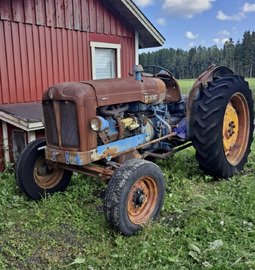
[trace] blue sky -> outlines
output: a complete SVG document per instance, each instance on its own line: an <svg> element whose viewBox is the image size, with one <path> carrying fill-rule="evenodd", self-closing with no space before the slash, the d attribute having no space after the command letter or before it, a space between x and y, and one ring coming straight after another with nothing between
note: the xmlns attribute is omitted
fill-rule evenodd
<svg viewBox="0 0 255 270"><path fill-rule="evenodd" d="M225 41L231 37L235 42L239 39L241 42L244 31L255 31L255 0L133 0L144 14L166 39L164 46L164 48L181 48L185 50L189 50L192 47L201 45L207 47L216 45L220 48L222 47ZM147 51L149 50L142 50L139 52Z"/></svg>

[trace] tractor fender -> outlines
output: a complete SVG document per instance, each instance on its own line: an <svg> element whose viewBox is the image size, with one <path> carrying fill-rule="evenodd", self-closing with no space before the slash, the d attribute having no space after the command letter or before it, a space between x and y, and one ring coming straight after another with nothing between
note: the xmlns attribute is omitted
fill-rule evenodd
<svg viewBox="0 0 255 270"><path fill-rule="evenodd" d="M234 72L229 68L225 66L224 66L210 65L207 70L202 73L195 82L189 94L187 104L187 111L186 115L187 119L187 137L190 139L194 138L193 137L193 123L194 107L195 101L199 99L201 91L205 88L207 87L208 82L213 81L214 77L219 77L228 74L234 74Z"/></svg>

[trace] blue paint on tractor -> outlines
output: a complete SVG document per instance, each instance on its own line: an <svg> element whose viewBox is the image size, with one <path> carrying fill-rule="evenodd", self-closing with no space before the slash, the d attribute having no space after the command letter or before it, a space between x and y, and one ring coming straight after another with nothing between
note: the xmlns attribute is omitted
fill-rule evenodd
<svg viewBox="0 0 255 270"><path fill-rule="evenodd" d="M134 148L142 144L146 143L146 139L147 133L143 133L145 134L141 134L131 137L121 140L115 141L105 145L98 146L97 149L97 155L98 157L105 156L110 148L112 152L112 153L116 154L122 152L123 152L132 148Z"/></svg>
<svg viewBox="0 0 255 270"><path fill-rule="evenodd" d="M55 149L52 149L51 153L52 155L52 160L55 161L56 161L56 158Z"/></svg>
<svg viewBox="0 0 255 270"><path fill-rule="evenodd" d="M76 160L77 164L76 162L77 165L82 165L81 159L79 154L77 154L76 156Z"/></svg>
<svg viewBox="0 0 255 270"><path fill-rule="evenodd" d="M69 164L69 152L67 151L65 152L66 164Z"/></svg>

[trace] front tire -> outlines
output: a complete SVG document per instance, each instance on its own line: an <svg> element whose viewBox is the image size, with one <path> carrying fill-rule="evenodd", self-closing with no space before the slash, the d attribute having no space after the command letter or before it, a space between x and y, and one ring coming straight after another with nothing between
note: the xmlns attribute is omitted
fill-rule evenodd
<svg viewBox="0 0 255 270"><path fill-rule="evenodd" d="M105 217L110 226L123 233L124 235L129 236L133 235L136 231L140 229L142 225L151 219L155 219L159 214L163 204L165 192L165 186L164 177L161 171L157 165L148 161L135 159L131 159L124 163L116 170L107 187L104 200L104 211Z"/></svg>
<svg viewBox="0 0 255 270"><path fill-rule="evenodd" d="M194 133L193 144L196 150L196 157L200 167L205 173L222 178L228 178L232 176L243 169L244 165L247 161L248 154L250 153L250 148L253 138L253 123L254 119L252 93L243 77L237 75L229 74L222 77L215 78L213 81L208 83L208 87L201 91L200 99L195 104L194 127Z"/></svg>
<svg viewBox="0 0 255 270"><path fill-rule="evenodd" d="M18 185L23 193L28 197L32 199L38 200L42 198L45 194L50 194L54 193L58 191L64 191L68 185L70 181L72 175L72 171L67 171L59 168L55 168L49 169L45 161L44 149L37 150L39 148L45 146L46 142L45 138L41 138L34 141L27 145L20 155L17 161L16 170L16 180Z"/></svg>

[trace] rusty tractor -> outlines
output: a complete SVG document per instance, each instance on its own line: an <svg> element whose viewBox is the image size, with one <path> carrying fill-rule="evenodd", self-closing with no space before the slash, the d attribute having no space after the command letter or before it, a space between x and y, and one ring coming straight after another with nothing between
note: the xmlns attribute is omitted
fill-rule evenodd
<svg viewBox="0 0 255 270"><path fill-rule="evenodd" d="M51 87L43 93L42 102L46 138L41 138L28 144L19 157L16 166L16 180L23 193L30 198L37 200L42 198L45 193L52 193L65 190L74 171L104 180L107 184L103 203L105 217L110 226L127 236L134 234L146 222L157 217L162 207L165 193L164 177L159 167L147 159L158 158L165 158L176 152L193 145L196 150L196 158L201 169L207 174L222 178L228 178L242 170L249 154L253 136L253 104L252 95L248 84L243 77L236 75L227 67L211 65L196 81L187 98L182 97L178 82L168 70L158 66L134 67L134 75L129 78L60 83Z"/></svg>

